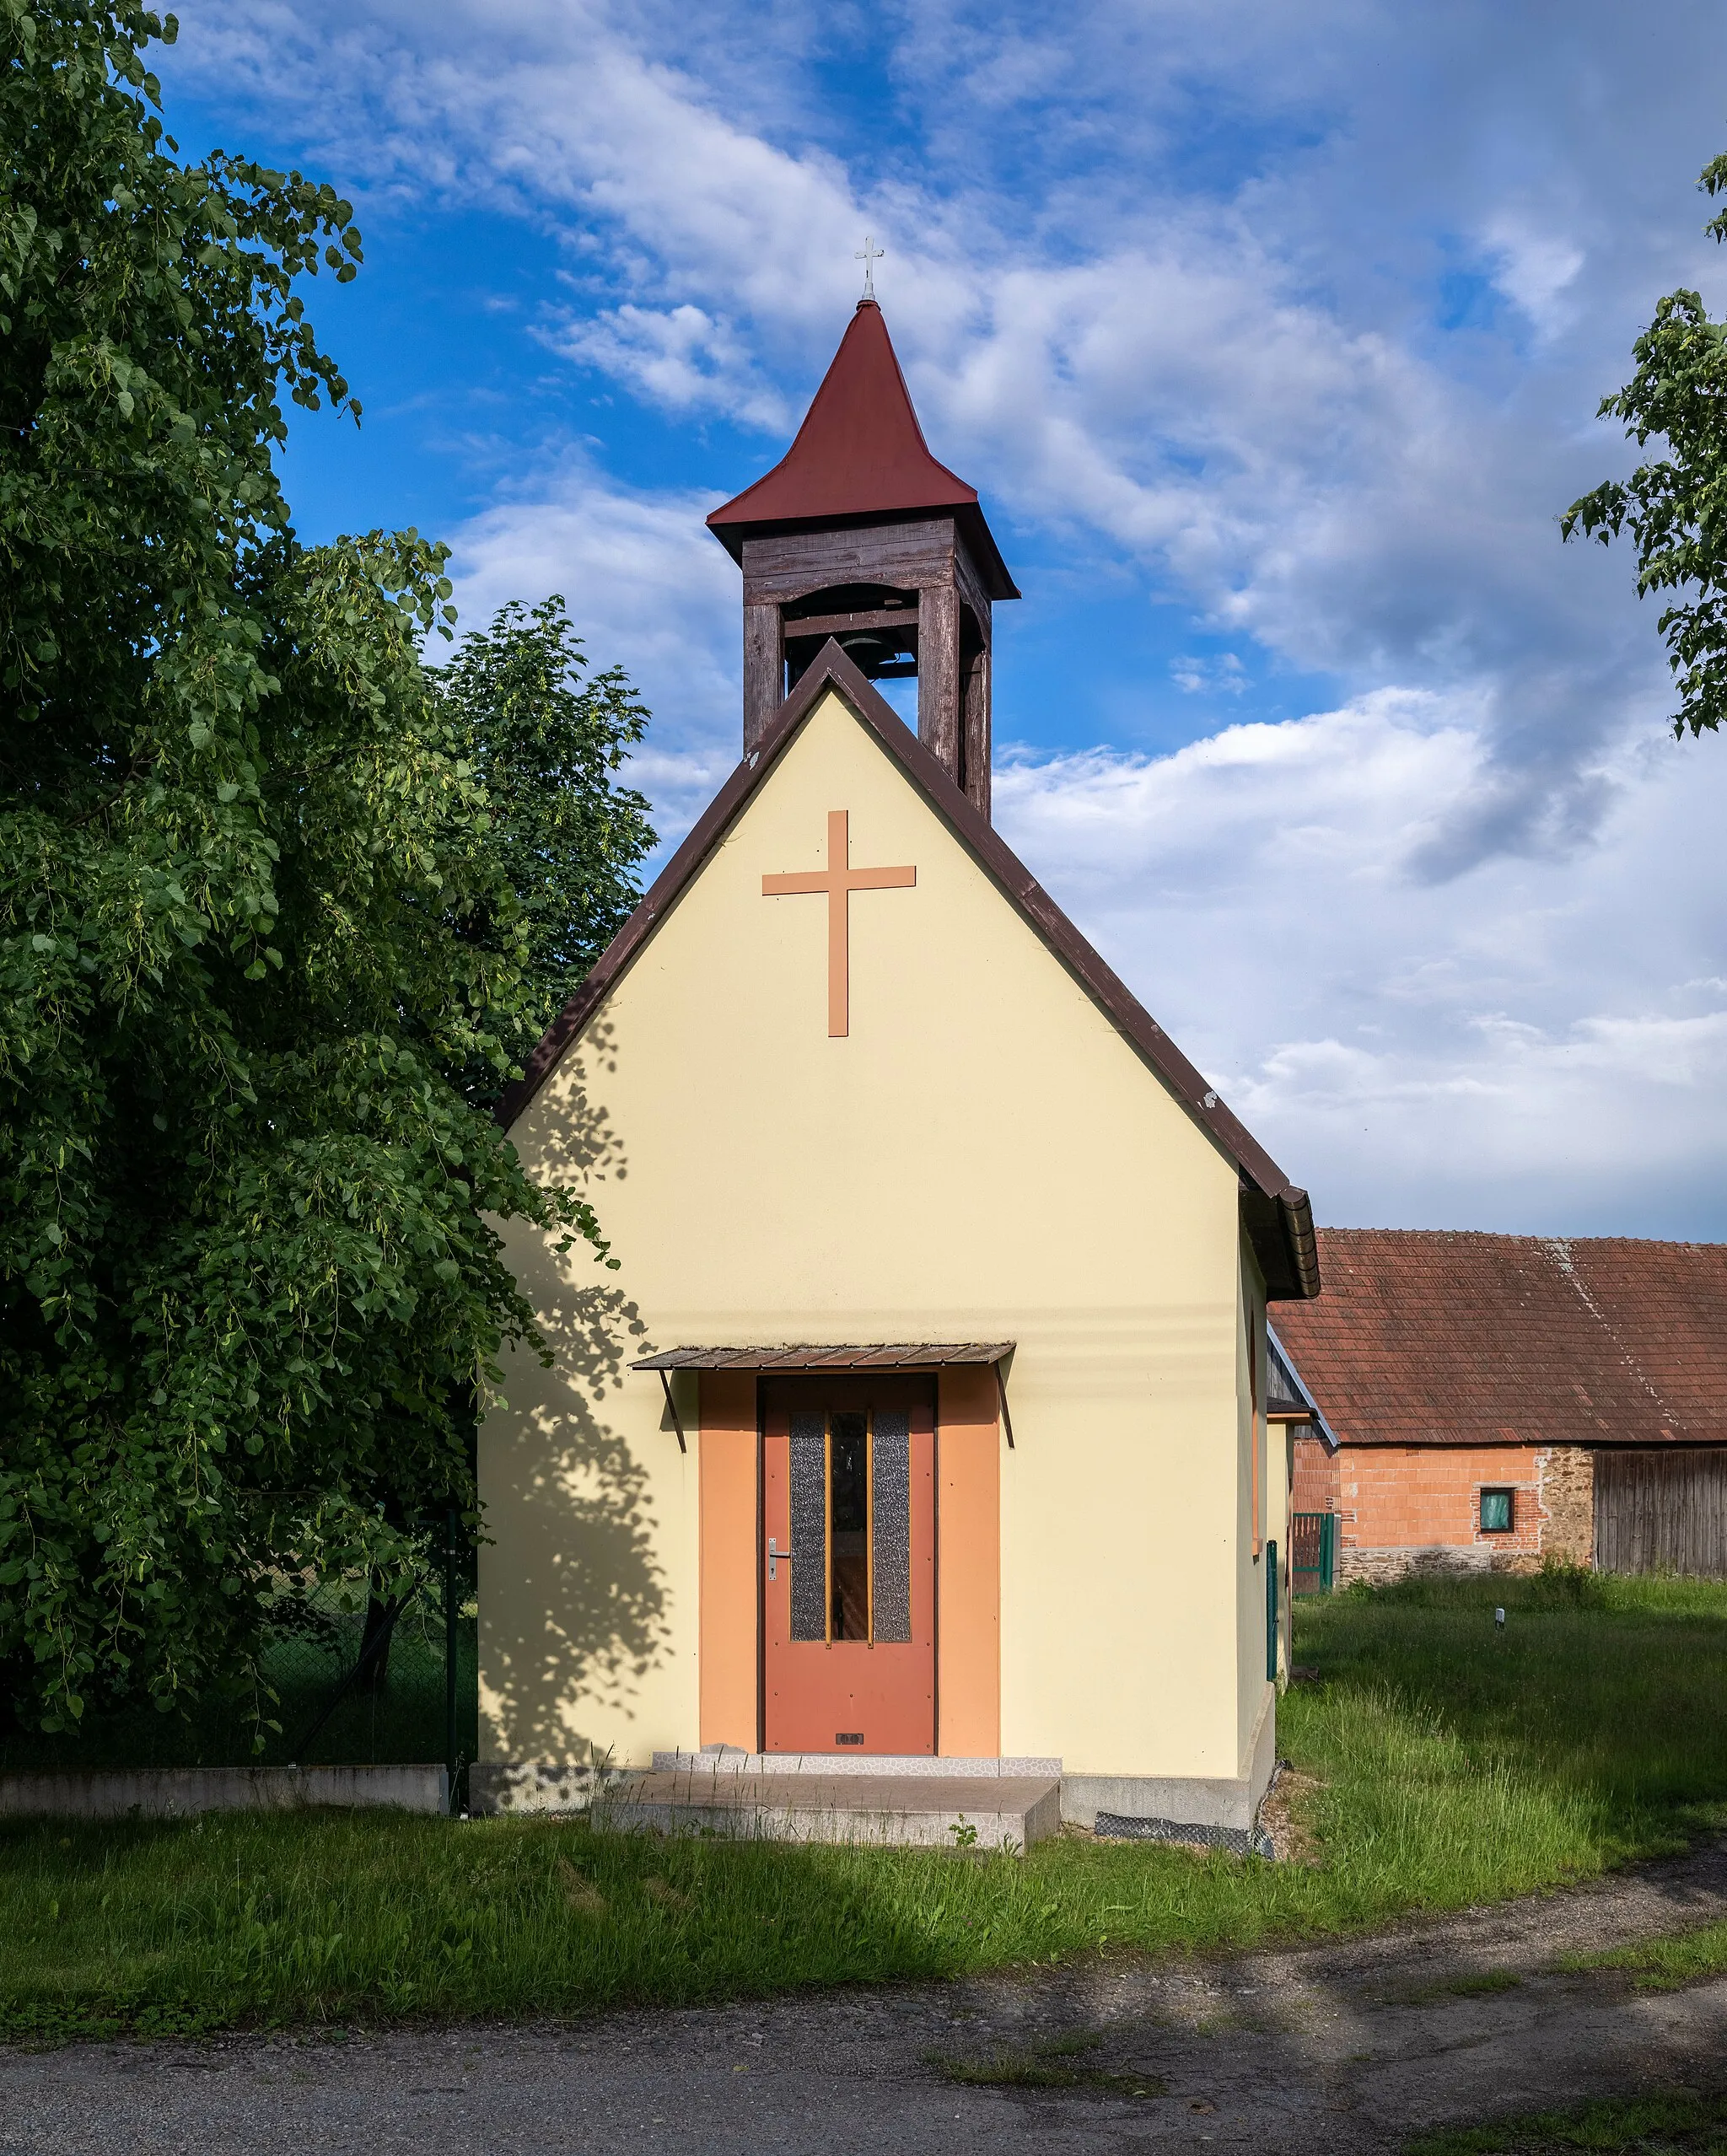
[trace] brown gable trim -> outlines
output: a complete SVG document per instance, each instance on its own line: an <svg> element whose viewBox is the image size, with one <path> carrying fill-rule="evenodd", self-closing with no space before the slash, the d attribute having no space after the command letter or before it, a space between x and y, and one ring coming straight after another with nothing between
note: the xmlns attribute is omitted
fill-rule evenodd
<svg viewBox="0 0 1727 2156"><path fill-rule="evenodd" d="M1241 1175L1243 1220L1273 1300L1308 1298L1320 1293L1317 1249L1307 1193L1291 1183L883 698L831 638L777 712L756 750L737 766L537 1046L521 1078L504 1090L497 1114L507 1130L525 1110L594 1008L602 1002L723 838L827 689L836 690L1023 917Z"/></svg>

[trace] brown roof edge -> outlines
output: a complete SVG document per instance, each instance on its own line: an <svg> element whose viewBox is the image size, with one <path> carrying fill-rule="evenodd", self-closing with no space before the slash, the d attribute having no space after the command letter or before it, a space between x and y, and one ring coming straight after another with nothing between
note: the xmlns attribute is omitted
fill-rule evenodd
<svg viewBox="0 0 1727 2156"><path fill-rule="evenodd" d="M1002 892L1245 1179L1244 1218L1273 1300L1310 1297L1319 1292L1316 1248L1309 1200L1262 1148L853 662L831 637L775 716L756 751L736 767L531 1055L521 1078L506 1089L496 1112L507 1130L528 1106L570 1043L717 847L828 687L837 689Z"/></svg>

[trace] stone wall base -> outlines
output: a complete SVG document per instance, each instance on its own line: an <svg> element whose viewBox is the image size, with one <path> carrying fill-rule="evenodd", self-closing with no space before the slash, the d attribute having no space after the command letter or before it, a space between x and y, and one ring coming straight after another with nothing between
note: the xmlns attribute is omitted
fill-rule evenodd
<svg viewBox="0 0 1727 2156"><path fill-rule="evenodd" d="M1105 1833L1149 1834L1153 1838L1221 1839L1219 1846L1251 1847L1257 1809L1276 1770L1275 1696L1267 1686L1265 1703L1238 1778L1064 1774L1060 1759L849 1759L842 1755L751 1755L724 1747L704 1753L654 1753L655 1771L704 1772L714 1775L842 1775L861 1780L871 1775L976 1781L983 1794L990 1780L1007 1775L1061 1777L1061 1819ZM477 1762L469 1769L469 1809L478 1815L578 1813L588 1810L610 1786L621 1790L640 1777L598 1763Z"/></svg>
<svg viewBox="0 0 1727 2156"><path fill-rule="evenodd" d="M1595 1454L1584 1447L1555 1447L1539 1456L1540 1495L1543 1513L1541 1547L1544 1557L1584 1567L1593 1564L1595 1540Z"/></svg>
<svg viewBox="0 0 1727 2156"><path fill-rule="evenodd" d="M1414 1547L1358 1548L1345 1546L1337 1552L1337 1578L1340 1587L1360 1582L1375 1586L1413 1577L1478 1576L1508 1567L1504 1562L1496 1566L1492 1549L1466 1545L1436 1545Z"/></svg>

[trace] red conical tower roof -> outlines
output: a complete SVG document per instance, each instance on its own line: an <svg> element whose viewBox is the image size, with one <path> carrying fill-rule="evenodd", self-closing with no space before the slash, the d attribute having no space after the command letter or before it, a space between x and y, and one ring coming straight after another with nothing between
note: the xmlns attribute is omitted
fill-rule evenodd
<svg viewBox="0 0 1727 2156"><path fill-rule="evenodd" d="M944 511L954 514L993 599L1020 596L983 517L976 491L933 458L927 445L880 309L869 299L860 302L789 451L767 474L707 518L707 525L737 559L745 537L769 531Z"/></svg>

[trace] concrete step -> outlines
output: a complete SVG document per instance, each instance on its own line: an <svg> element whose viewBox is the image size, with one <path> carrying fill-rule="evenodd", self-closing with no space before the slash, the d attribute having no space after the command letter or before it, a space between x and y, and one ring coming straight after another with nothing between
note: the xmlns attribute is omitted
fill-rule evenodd
<svg viewBox="0 0 1727 2156"><path fill-rule="evenodd" d="M591 1822L598 1831L701 1833L724 1837L1022 1852L1031 1843L1055 1832L1060 1823L1060 1782L1052 1777L970 1775L743 1772L702 1766L620 1777L594 1802Z"/></svg>
<svg viewBox="0 0 1727 2156"><path fill-rule="evenodd" d="M751 1753L737 1747L714 1745L697 1751L655 1750L651 1757L654 1772L764 1775L812 1774L849 1778L865 1776L1046 1779L1060 1779L1063 1763L1060 1757L943 1756L928 1754L897 1755L829 1751L817 1754Z"/></svg>

